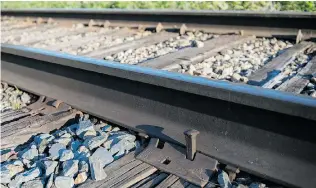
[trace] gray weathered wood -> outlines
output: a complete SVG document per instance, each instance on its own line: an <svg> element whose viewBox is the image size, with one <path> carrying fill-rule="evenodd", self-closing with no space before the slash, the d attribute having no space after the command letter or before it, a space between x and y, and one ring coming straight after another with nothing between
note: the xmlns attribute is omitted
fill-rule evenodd
<svg viewBox="0 0 316 188"><path fill-rule="evenodd" d="M189 184L186 188L198 188L200 187L193 184Z"/></svg>
<svg viewBox="0 0 316 188"><path fill-rule="evenodd" d="M140 39L109 47L99 49L93 52L90 52L82 55L95 58L103 58L103 57L118 53L129 49L134 49L140 47L142 47L158 43L173 37L175 37L179 34L175 33L165 32L160 32L162 33L153 34L146 37Z"/></svg>
<svg viewBox="0 0 316 188"><path fill-rule="evenodd" d="M140 188L150 188L155 187L159 184L166 178L168 177L168 174L164 173L159 174L158 176L144 184L145 185L140 186Z"/></svg>
<svg viewBox="0 0 316 188"><path fill-rule="evenodd" d="M105 173L109 173L113 172L130 163L136 160L135 157L135 153L134 151L124 156L118 160L115 161L104 168L105 172ZM139 164L140 164L138 160L136 163Z"/></svg>
<svg viewBox="0 0 316 188"><path fill-rule="evenodd" d="M106 178L106 182L103 183L99 186L104 188L109 187L122 187L124 184L129 182L123 181L126 180L130 180L131 177L135 178L134 177L134 176L142 172L146 172L147 169L152 167L145 163L141 163L139 160L140 164L137 166L132 167L134 168L125 169L124 167L128 166L127 165L121 168L114 173L110 174L110 178ZM138 162L137 160L134 162ZM137 182L137 181L133 183L133 184ZM148 177L150 175L149 173ZM143 179L146 177L142 178ZM142 179L138 180L139 181ZM120 186L117 185L119 184Z"/></svg>
<svg viewBox="0 0 316 188"><path fill-rule="evenodd" d="M113 36L123 35L128 33L131 34L131 31L130 31L126 29L122 29L120 30L111 30L104 32L97 33L96 35L90 36L85 37L79 40L73 40L64 42L57 45L47 46L46 48L50 49L48 50L58 51L64 48L70 48L72 49L80 47L82 45L98 39L100 39L100 37L104 36L115 35Z"/></svg>
<svg viewBox="0 0 316 188"><path fill-rule="evenodd" d="M74 119L76 115L76 112L67 112L54 117L50 117L44 116L44 123L32 122L31 120L31 122L26 128L23 124L22 126L18 124L15 126L20 128L18 128L9 130L2 133L1 134L1 148L7 148L22 144L27 141L34 135L38 134L39 133L48 133L53 130L58 129L63 126L67 122L70 120Z"/></svg>
<svg viewBox="0 0 316 188"><path fill-rule="evenodd" d="M182 179L177 180L174 184L173 184L169 187L171 188L184 188L189 185L189 183Z"/></svg>
<svg viewBox="0 0 316 188"><path fill-rule="evenodd" d="M2 126L4 122L9 121L10 118L11 120L13 116L18 116L22 114L26 114L31 111L29 110L31 109L23 108L22 109L16 110L9 110L7 111L2 113L1 116L1 120Z"/></svg>
<svg viewBox="0 0 316 188"><path fill-rule="evenodd" d="M88 180L83 184L78 187L87 187L91 188L96 187L104 187L103 184L108 185L116 184L115 183L115 181L117 178L122 176L134 168L144 163L138 160L134 160L126 164L122 163L124 162L119 162L119 165L113 165L111 170L106 167L104 169L107 176L105 179L98 181ZM113 162L114 163L117 161ZM121 166L122 165L124 166Z"/></svg>
<svg viewBox="0 0 316 188"><path fill-rule="evenodd" d="M1 123L2 125L8 122L22 118L26 117L27 116L31 115L31 113L29 112L18 112L14 113L9 116L8 116L1 118Z"/></svg>
<svg viewBox="0 0 316 188"><path fill-rule="evenodd" d="M130 176L126 179L122 181L119 181L119 183L115 185L115 187L120 188L127 188L136 183L151 175L157 171L158 170L154 167L148 165L149 167L137 173L136 170L133 169L134 172L127 172L130 173ZM157 181L159 181L158 179Z"/></svg>
<svg viewBox="0 0 316 188"><path fill-rule="evenodd" d="M178 177L174 175L170 174L167 178L158 185L157 184L156 188L163 188L171 186L173 184L178 180L179 180L179 177Z"/></svg>
<svg viewBox="0 0 316 188"><path fill-rule="evenodd" d="M211 57L223 49L230 48L234 46L247 41L256 38L253 36L245 36L231 35L226 36L221 36L204 42L204 48L186 48L182 50L164 55L157 58L140 63L138 65L146 67L161 69L166 69L166 67L176 64L195 64L200 62L207 58Z"/></svg>
<svg viewBox="0 0 316 188"><path fill-rule="evenodd" d="M312 43L308 42L304 42L297 44L290 48L285 50L284 52L275 58L265 65L260 69L249 76L249 84L262 86L265 83L270 79L270 74L274 71L280 71L294 59L296 55L297 55L312 45Z"/></svg>
<svg viewBox="0 0 316 188"><path fill-rule="evenodd" d="M281 72L276 76L274 77L264 84L262 86L263 88L267 88L271 89L272 88L277 84L284 78L288 76L288 73L282 72Z"/></svg>
<svg viewBox="0 0 316 188"><path fill-rule="evenodd" d="M155 173L157 174L153 174L138 182L130 187L131 188L137 188L149 181L157 177L159 174Z"/></svg>
<svg viewBox="0 0 316 188"><path fill-rule="evenodd" d="M70 29L65 27L64 30L58 32L48 33L43 32L43 35L32 38L27 39L29 40L22 41L18 44L23 44L32 45L40 41L45 40L56 38L63 36L79 34L88 32L89 30L94 31L90 28L86 28L74 29L75 28Z"/></svg>
<svg viewBox="0 0 316 188"><path fill-rule="evenodd" d="M3 134L5 133L8 137L10 133L12 133L16 132L20 129L22 129L26 127L30 126L34 123L39 123L37 124L45 123L46 119L38 115L34 115L36 116L28 116L12 122L10 122L6 124L2 125L1 130L1 131L2 136L6 136Z"/></svg>
<svg viewBox="0 0 316 188"><path fill-rule="evenodd" d="M2 39L4 39L4 38L9 36L12 37L16 37L22 34L23 33L34 32L43 31L54 28L55 27L57 26L53 25L50 25L45 24L41 25L34 25L31 27L26 29L24 28L16 30L14 30L10 32L9 31L1 34L2 35Z"/></svg>
<svg viewBox="0 0 316 188"><path fill-rule="evenodd" d="M277 89L277 90L289 92L298 94L301 93L305 86L310 82L309 79L311 75L316 73L316 55L312 60L307 63L298 73L298 74L281 84Z"/></svg>
<svg viewBox="0 0 316 188"><path fill-rule="evenodd" d="M20 23L19 23L5 27L2 26L1 31L2 32L7 32L17 29L24 29L29 27L35 24L27 22L22 22Z"/></svg>

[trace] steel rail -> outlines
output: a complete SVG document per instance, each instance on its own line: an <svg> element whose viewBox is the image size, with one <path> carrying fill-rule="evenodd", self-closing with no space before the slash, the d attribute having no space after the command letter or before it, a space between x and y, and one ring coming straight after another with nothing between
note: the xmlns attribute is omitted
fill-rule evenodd
<svg viewBox="0 0 316 188"><path fill-rule="evenodd" d="M151 24L160 22L164 24L170 24L173 26L179 27L184 23L190 26L197 27L203 25L215 30L215 27L223 27L224 30L228 30L232 28L237 29L266 29L266 32L275 33L280 33L279 29L283 29L292 33L296 34L299 28L305 30L310 35L315 35L315 31L316 27L315 23L316 13L277 12L265 12L243 11L197 11L163 10L132 10L110 9L3 9L1 12L3 16L28 17L38 17L60 19L87 20L91 19L96 20L103 21L107 20L115 22L133 23L140 24Z"/></svg>
<svg viewBox="0 0 316 188"><path fill-rule="evenodd" d="M2 44L1 50L2 80L37 94L59 99L77 108L99 117L136 131L143 132L153 137L157 137L166 141L181 145L185 143L184 131L193 128L199 130L201 134L197 139L197 147L198 151L229 164L235 165L248 172L258 175L263 176L287 186L296 187L314 187L316 183L314 176L316 168L316 100L312 98L300 96L273 90L269 90L251 86L212 80L147 68L116 63L19 46Z"/></svg>

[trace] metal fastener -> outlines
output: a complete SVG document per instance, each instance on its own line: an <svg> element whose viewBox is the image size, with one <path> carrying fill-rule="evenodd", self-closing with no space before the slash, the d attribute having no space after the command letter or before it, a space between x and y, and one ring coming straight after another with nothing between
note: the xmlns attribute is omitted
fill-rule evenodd
<svg viewBox="0 0 316 188"><path fill-rule="evenodd" d="M200 132L196 130L192 129L184 132L185 136L186 144L186 158L192 161L193 161L196 153L196 138L197 136Z"/></svg>

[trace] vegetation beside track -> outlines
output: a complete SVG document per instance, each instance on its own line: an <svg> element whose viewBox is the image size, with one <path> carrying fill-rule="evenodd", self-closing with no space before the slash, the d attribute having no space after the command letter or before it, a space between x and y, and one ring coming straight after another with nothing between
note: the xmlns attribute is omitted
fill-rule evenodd
<svg viewBox="0 0 316 188"><path fill-rule="evenodd" d="M293 11L316 12L316 1L282 1L278 2L264 1L232 1L226 2L222 1L210 2L197 2L189 1L185 2L157 1L152 2L138 1L123 1L101 2L82 2L84 1L70 2L65 1L61 2L36 1L22 2L11 2L1 2L1 8L111 8L134 9L169 9L192 10L250 10L273 11Z"/></svg>

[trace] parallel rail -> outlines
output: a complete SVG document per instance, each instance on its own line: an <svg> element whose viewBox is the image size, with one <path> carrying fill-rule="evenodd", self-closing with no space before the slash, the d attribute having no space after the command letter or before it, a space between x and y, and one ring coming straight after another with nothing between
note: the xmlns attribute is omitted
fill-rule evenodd
<svg viewBox="0 0 316 188"><path fill-rule="evenodd" d="M316 139L315 135L316 127L316 100L309 97L300 96L273 90L268 90L250 86L211 80L147 68L108 62L94 59L11 45L1 45L2 80L37 94L59 99L72 106L96 116L136 131L145 133L151 136L180 145L185 145L183 131L191 128L198 129L201 133L198 138L198 150L223 162L238 166L243 170L262 176L288 186L299 187L312 187L316 184L316 180L313 175L316 168Z"/></svg>
<svg viewBox="0 0 316 188"><path fill-rule="evenodd" d="M86 21L87 24L92 19L97 22L103 23L107 21L114 23L117 25L136 27L140 25L148 27L155 27L159 21L160 23L167 27L180 28L181 24L185 24L190 28L202 29L206 30L209 29L213 32L216 31L220 33L234 32L248 34L250 33L259 36L274 36L295 38L299 29L303 33L305 38L315 38L316 34L315 31L316 27L313 21L316 17L315 13L278 12L265 12L243 11L202 11L156 10L131 10L109 9L72 9L68 10L62 9L6 9L1 10L2 16L28 17L32 18L36 17L40 17L45 19L52 18L59 20L69 20L81 22Z"/></svg>
<svg viewBox="0 0 316 188"><path fill-rule="evenodd" d="M123 64L20 46L2 44L1 50L2 80L32 93L61 100L75 108L135 131L183 146L185 142L183 132L193 128L201 132L197 140L199 152L215 158L224 163L239 167L243 170L290 187L314 187L316 183L314 176L316 168L316 100L310 97L255 87L248 85L231 83L148 68L145 63L138 66ZM297 35L303 34L301 40L316 40L316 25L312 23L316 17L315 13L267 13L228 11L224 12L210 11L199 11L93 10L29 9L27 10L2 10L2 16L13 16L17 19L34 18L40 17L45 20L52 18L60 22L83 23L88 25L91 20L98 26L106 22L114 26L155 28L160 21L166 30L179 29L183 23L189 28L200 29L213 33L238 34L239 40L246 40L249 35L297 39ZM187 49L188 57L182 55L180 50L174 58L172 53L165 55L166 59L158 58L148 64L155 65L171 63L176 58L180 61L195 58L202 53L211 52L218 43L213 39L205 43L206 47L189 54L193 49ZM291 50L298 54L297 46L312 44L304 41L281 55L271 69L288 63L294 56ZM305 68L312 72L315 62L315 57ZM133 48L139 47L144 42L140 39L135 41ZM171 37L166 35L163 39L156 36L157 43ZM104 52L99 48L100 57L104 59ZM120 51L122 46L118 45L116 51ZM107 47L106 50L111 52L111 47ZM304 80L305 86L310 80ZM173 36L177 33L166 33ZM55 28L54 24L48 27ZM47 36L41 36L43 40Z"/></svg>

